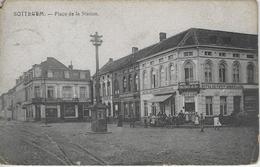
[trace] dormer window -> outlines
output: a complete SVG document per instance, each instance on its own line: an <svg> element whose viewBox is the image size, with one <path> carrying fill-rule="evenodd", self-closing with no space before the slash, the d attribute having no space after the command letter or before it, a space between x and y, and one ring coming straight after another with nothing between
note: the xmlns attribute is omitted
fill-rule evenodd
<svg viewBox="0 0 260 167"><path fill-rule="evenodd" d="M67 80L69 77L69 72L68 71L64 71L64 76Z"/></svg>
<svg viewBox="0 0 260 167"><path fill-rule="evenodd" d="M49 78L53 78L53 72L52 71L48 71L47 76Z"/></svg>
<svg viewBox="0 0 260 167"><path fill-rule="evenodd" d="M160 63L163 62L163 58L160 58L159 61Z"/></svg>
<svg viewBox="0 0 260 167"><path fill-rule="evenodd" d="M86 79L86 73L84 72L80 72L80 79Z"/></svg>

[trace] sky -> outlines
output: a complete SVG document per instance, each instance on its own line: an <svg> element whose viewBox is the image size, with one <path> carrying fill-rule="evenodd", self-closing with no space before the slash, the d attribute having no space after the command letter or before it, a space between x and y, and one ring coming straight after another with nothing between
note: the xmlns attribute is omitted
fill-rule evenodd
<svg viewBox="0 0 260 167"><path fill-rule="evenodd" d="M46 60L47 57L54 57L65 65L69 65L71 61L75 69L89 69L91 74L95 73L95 49L90 40L90 35L97 32L103 36L103 42L99 50L100 66L104 65L110 58L117 59L130 54L132 46L141 49L159 41L159 33L163 32L167 33L167 38L192 27L219 30L230 31L253 34L257 34L258 30L257 5L256 1L246 0L237 1L235 0L226 1L222 0L214 1L215 0L207 1L200 0L188 1L139 1L106 1L102 0L96 1L60 1L62 0L50 1L9 0L0 11L0 90L0 94L6 92L15 85L15 79L34 65ZM46 16L14 16L20 12L35 12L33 11L43 12ZM80 16L61 16L56 14L79 12ZM92 15L83 15L87 13Z"/></svg>

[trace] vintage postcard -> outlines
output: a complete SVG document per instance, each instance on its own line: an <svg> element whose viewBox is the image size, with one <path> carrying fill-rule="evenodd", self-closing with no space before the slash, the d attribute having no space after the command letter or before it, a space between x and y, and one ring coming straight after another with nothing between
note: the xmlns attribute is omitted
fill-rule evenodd
<svg viewBox="0 0 260 167"><path fill-rule="evenodd" d="M206 165L257 165L259 154L259 87L258 44L258 2L253 0L156 0L129 0L125 1L111 0L106 1L100 0L1 0L0 11L0 165Z"/></svg>

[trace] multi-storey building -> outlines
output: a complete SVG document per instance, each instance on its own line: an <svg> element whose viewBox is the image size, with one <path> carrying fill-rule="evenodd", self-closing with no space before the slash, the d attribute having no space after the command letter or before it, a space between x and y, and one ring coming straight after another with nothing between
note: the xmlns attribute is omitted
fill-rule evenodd
<svg viewBox="0 0 260 167"><path fill-rule="evenodd" d="M54 58L47 56L47 60L39 64L32 65L32 68L25 72L16 81L15 87L8 91L6 101L4 109L6 111L10 110L12 114L11 118L19 120L46 120L50 121L61 120L78 120L87 119L91 116L88 108L91 103L91 87L90 70L75 70L71 64L69 68Z"/></svg>
<svg viewBox="0 0 260 167"><path fill-rule="evenodd" d="M229 115L233 112L238 112L242 110L252 113L256 116L258 112L258 58L257 35L245 34L229 32L200 29L191 28L174 36L165 39L159 43L150 52L148 56L138 61L140 69L141 97L141 116L146 117L150 115L156 115L160 112L173 115L178 114L181 110L190 116L196 113L202 113L209 118L220 113L224 115ZM193 117L187 117L189 120Z"/></svg>
<svg viewBox="0 0 260 167"><path fill-rule="evenodd" d="M237 112L244 110L248 113L258 114L258 58L257 35L256 35L192 28L166 39L166 33L159 33L160 42L140 50L134 47L131 54L115 61L111 60L101 68L100 73L101 78L100 82L102 99L103 102L110 106L112 115L122 114L126 120L132 112L138 117L146 118L150 115L156 115L160 112L169 115L177 115L181 110L187 114L187 119L193 119L192 115L202 113L209 119L218 114L229 115L233 112ZM110 93L112 86L112 95Z"/></svg>

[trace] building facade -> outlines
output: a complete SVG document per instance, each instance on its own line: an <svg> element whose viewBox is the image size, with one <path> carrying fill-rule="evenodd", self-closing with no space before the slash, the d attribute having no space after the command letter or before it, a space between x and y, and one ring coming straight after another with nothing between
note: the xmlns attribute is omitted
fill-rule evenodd
<svg viewBox="0 0 260 167"><path fill-rule="evenodd" d="M52 57L47 57L47 60L39 64L32 65L32 68L25 72L16 81L16 86L7 93L8 97L4 109L7 114L10 109L12 114L11 118L16 120L35 121L61 121L72 120L77 121L87 119L89 119L91 115L88 108L91 103L91 85L90 70L81 70L73 69L72 64L68 67Z"/></svg>
<svg viewBox="0 0 260 167"><path fill-rule="evenodd" d="M244 110L257 116L258 112L258 60L257 35L253 35L200 29L190 29L181 33L169 38L165 38L153 51L150 51L151 54L147 57L138 61L140 69L141 97L141 116L145 118L151 115L156 115L160 112L168 115L177 115L181 110L187 115L186 119L192 121L195 113L203 113L204 116L210 118L221 113L225 116Z"/></svg>

